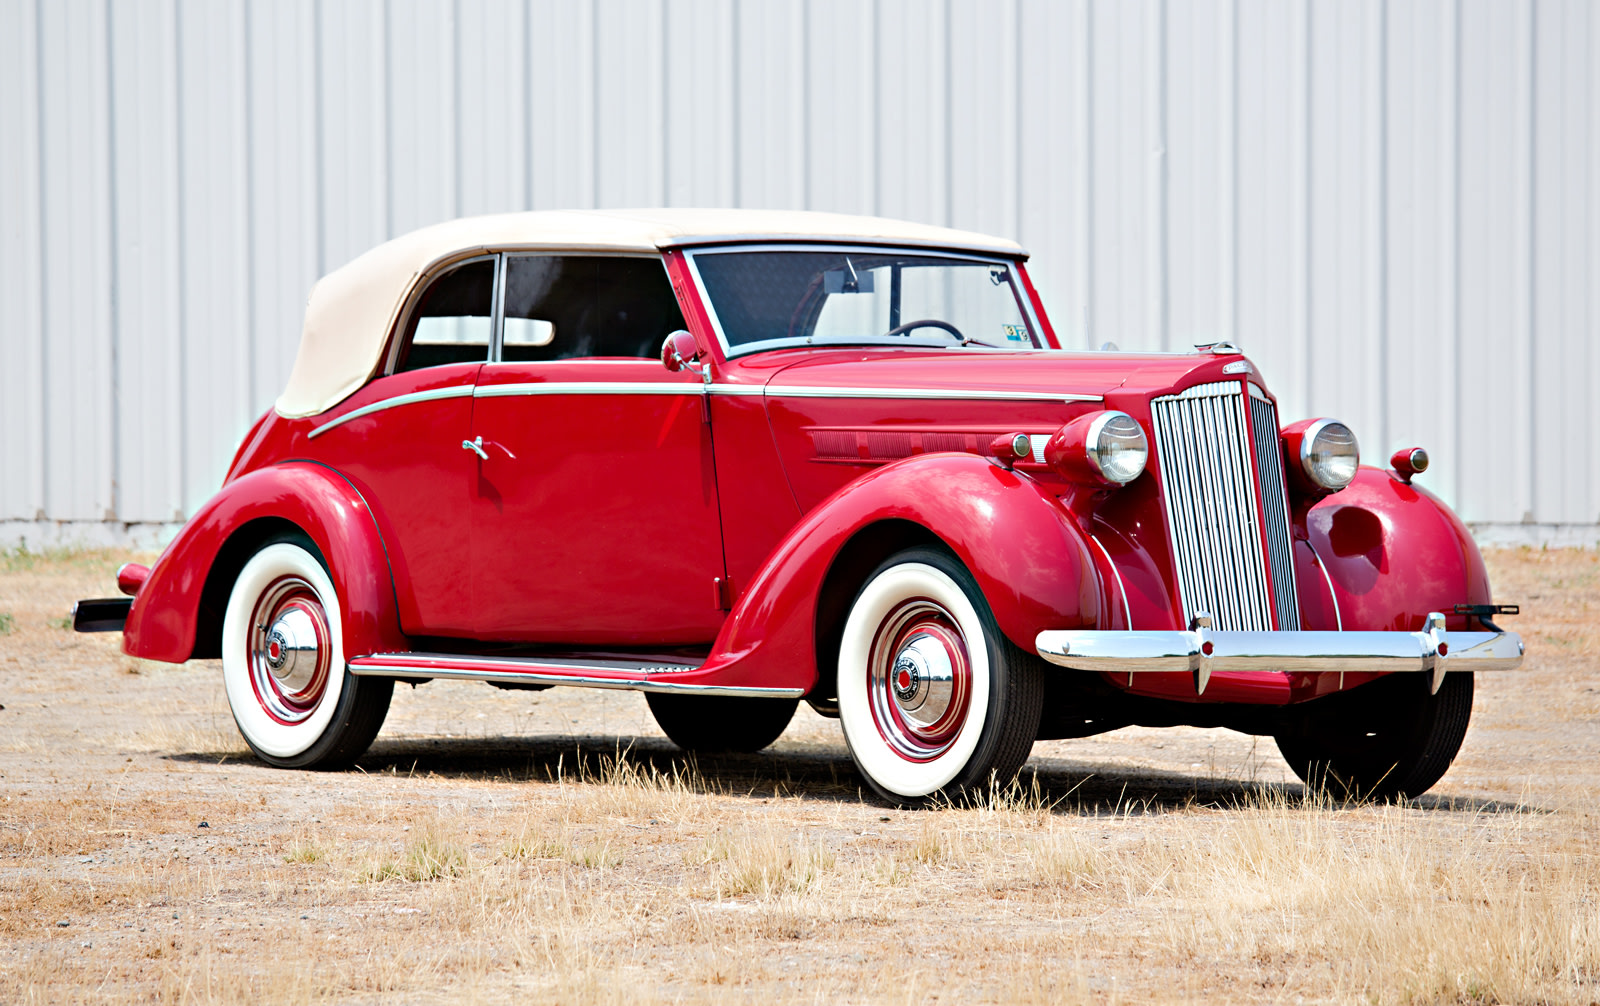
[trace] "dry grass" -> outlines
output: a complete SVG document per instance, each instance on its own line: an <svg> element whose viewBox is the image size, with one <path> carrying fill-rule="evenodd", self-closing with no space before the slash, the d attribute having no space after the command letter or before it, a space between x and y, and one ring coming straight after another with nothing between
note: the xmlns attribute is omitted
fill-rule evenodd
<svg viewBox="0 0 1600 1006"><path fill-rule="evenodd" d="M1600 669L1593 664L1600 555L1525 551L1490 555L1499 598L1526 604L1515 625L1530 641L1530 674L1483 678L1468 747L1434 796L1404 807L1343 806L1290 785L1272 749L1221 731L1125 731L1088 741L1043 743L1022 783L923 814L885 809L861 799L834 723L803 715L772 755L698 762L678 756L653 730L636 696L557 691L530 695L437 684L398 692L389 727L358 772L280 773L250 760L233 730L212 667L130 663L107 637L76 637L48 626L63 600L97 594L121 555L0 556L0 608L17 616L0 644L0 1002L690 1002L1162 1002L1585 1003L1600 1000L1600 815L1593 767L1600 753Z"/></svg>

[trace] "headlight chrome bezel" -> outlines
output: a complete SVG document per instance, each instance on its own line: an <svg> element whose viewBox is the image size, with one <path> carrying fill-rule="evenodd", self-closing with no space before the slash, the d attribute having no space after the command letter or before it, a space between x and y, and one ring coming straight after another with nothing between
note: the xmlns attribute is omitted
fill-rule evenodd
<svg viewBox="0 0 1600 1006"><path fill-rule="evenodd" d="M1043 457L1046 464L1069 481L1096 488L1117 488L1134 481L1145 471L1149 456L1149 436L1137 419L1119 410L1101 410L1077 417L1061 427L1044 446ZM1125 448L1136 430L1137 434L1138 465L1136 469L1127 463L1126 457L1120 465L1112 455L1128 453L1117 450L1119 443Z"/></svg>
<svg viewBox="0 0 1600 1006"><path fill-rule="evenodd" d="M1125 485L1137 479L1145 470L1149 457L1149 441L1141 425L1128 413L1117 410L1108 410L1095 415L1085 433L1084 450L1090 465L1103 481L1109 484ZM1136 468L1120 463L1115 455L1134 453L1131 449L1117 450L1118 445L1131 438L1133 434L1137 435L1138 462ZM1116 428L1108 432L1115 423Z"/></svg>
<svg viewBox="0 0 1600 1006"><path fill-rule="evenodd" d="M1334 419L1322 418L1309 423L1299 438L1299 461L1302 471L1311 484L1326 492L1338 492L1353 482L1359 470L1360 454L1358 438L1347 424ZM1348 451L1336 454L1328 453L1324 459L1318 460L1319 446L1327 438L1328 446L1336 446L1341 435L1348 437ZM1348 475L1341 479L1339 473L1330 471L1331 464L1341 464L1344 458L1350 458Z"/></svg>

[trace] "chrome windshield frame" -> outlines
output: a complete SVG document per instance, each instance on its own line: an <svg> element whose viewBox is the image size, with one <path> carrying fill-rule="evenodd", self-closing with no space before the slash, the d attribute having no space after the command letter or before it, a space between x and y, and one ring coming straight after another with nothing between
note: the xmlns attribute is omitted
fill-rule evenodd
<svg viewBox="0 0 1600 1006"><path fill-rule="evenodd" d="M942 258L954 261L1000 265L1013 269L1025 268L1025 260L982 252L965 252L892 244L881 245L850 242L797 242L789 241L695 246L682 249L683 256L724 358L729 359L775 349L799 347L865 347L870 348L1021 352L1048 352L1053 350L1026 288L1013 280L1013 290L1020 312L1032 335L1041 345L1022 347L976 345L966 346L953 343L879 336L787 338L731 345L722 324L717 308L706 287L696 260L702 255L773 252L806 252L823 251L904 254L921 258Z"/></svg>

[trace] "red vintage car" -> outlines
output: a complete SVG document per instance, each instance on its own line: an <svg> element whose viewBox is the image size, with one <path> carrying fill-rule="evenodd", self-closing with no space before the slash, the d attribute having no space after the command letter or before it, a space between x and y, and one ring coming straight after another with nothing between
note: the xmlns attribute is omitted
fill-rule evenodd
<svg viewBox="0 0 1600 1006"><path fill-rule="evenodd" d="M456 220L375 247L315 285L288 387L246 436L217 495L190 520L152 568L126 567L117 578L127 598L79 603L80 629L122 629L127 654L171 662L220 657L233 715L254 753L277 767L347 765L379 732L395 682L458 678L527 689L564 685L642 690L666 735L686 749L760 750L781 735L801 699L840 723L860 774L885 799L910 804L1012 777L1038 738L1081 737L1131 724L1223 726L1272 737L1300 777L1379 797L1422 793L1448 769L1468 724L1475 671L1517 668L1523 645L1498 627L1485 568L1467 528L1412 477L1427 466L1420 448L1362 468L1351 430L1327 418L1280 425L1275 400L1250 360L1226 342L1175 355L1063 352L1013 242L888 220L809 213L657 210L531 213Z"/></svg>

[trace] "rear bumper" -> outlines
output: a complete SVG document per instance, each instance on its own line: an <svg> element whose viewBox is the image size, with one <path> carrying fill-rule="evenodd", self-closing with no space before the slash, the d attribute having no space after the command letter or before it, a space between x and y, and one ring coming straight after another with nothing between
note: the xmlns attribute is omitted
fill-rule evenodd
<svg viewBox="0 0 1600 1006"><path fill-rule="evenodd" d="M1189 631L1123 631L1049 630L1039 633L1035 642L1038 654L1052 663L1077 670L1122 673L1157 672L1193 672L1201 693L1213 672L1422 672L1432 674L1432 691L1437 692L1448 670L1471 671L1516 670L1522 663L1524 647L1518 634L1507 632L1446 632L1443 614L1432 613L1421 632L1355 631L1292 631L1288 632L1212 631L1207 617L1199 616Z"/></svg>

